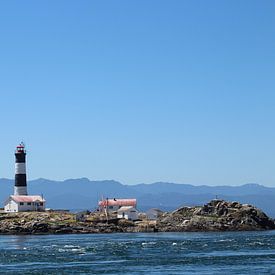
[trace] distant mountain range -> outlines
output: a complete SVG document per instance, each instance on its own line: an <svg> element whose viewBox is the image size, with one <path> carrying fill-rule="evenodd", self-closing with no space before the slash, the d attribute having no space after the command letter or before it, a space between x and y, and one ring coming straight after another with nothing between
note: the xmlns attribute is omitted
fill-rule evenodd
<svg viewBox="0 0 275 275"><path fill-rule="evenodd" d="M125 185L113 180L95 181L91 181L85 177L78 179L70 179L63 181L55 181L44 179L39 179L28 182L28 186L29 194L43 194L47 201L47 207L51 208L68 209L72 210L87 209L93 210L97 207L97 203L102 197L107 198L137 198L138 202L138 209L143 211L153 207L165 210L172 210L184 205L188 206L201 205L216 197L226 200L252 204L259 208L272 217L275 217L275 188L267 187L257 184L247 184L240 186L195 186L187 184L180 184L160 182L149 184ZM9 195L13 193L13 187L14 181L9 179L0 179L0 206L3 206L5 200Z"/></svg>

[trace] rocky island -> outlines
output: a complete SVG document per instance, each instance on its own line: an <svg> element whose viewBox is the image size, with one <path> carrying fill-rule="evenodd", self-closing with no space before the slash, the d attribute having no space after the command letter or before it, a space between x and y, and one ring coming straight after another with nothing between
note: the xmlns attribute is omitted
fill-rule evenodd
<svg viewBox="0 0 275 275"><path fill-rule="evenodd" d="M93 212L87 212L81 220L77 219L75 214L71 213L50 211L48 212L0 213L0 234L74 234L97 233L134 232L181 232L196 231L200 232L219 231L236 231L269 230L275 229L275 222L260 210L251 205L234 202L229 202L222 200L213 200L203 206L191 207L182 207L170 213L167 212L163 213L154 221L146 219L145 215L141 213L139 221L131 221L123 219L118 219L110 214L108 221L103 213Z"/></svg>

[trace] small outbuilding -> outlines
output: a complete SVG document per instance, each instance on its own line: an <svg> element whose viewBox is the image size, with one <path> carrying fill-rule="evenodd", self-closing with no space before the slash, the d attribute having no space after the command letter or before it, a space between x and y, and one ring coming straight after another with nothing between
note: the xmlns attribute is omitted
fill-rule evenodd
<svg viewBox="0 0 275 275"><path fill-rule="evenodd" d="M138 213L137 209L131 206L124 206L119 209L118 208L117 214L117 218L123 218L129 220L138 220Z"/></svg>
<svg viewBox="0 0 275 275"><path fill-rule="evenodd" d="M42 198L42 196L31 196L25 195L27 196L19 195L11 195L5 202L4 212L17 212L36 211L45 211L45 199Z"/></svg>

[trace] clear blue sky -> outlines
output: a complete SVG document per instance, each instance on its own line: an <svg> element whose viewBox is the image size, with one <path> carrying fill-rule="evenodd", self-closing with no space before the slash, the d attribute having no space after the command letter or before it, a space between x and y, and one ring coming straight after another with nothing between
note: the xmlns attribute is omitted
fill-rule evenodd
<svg viewBox="0 0 275 275"><path fill-rule="evenodd" d="M237 185L253 182L275 187L275 1L204 1L162 1L158 0L118 1L53 1L1 1L0 6L0 120L1 124L0 147L0 177L14 178L14 147L22 140L26 141L28 152L28 178L33 179L41 177L60 180L68 178L87 177L91 179L114 179L126 184L147 183L158 181L216 185Z"/></svg>

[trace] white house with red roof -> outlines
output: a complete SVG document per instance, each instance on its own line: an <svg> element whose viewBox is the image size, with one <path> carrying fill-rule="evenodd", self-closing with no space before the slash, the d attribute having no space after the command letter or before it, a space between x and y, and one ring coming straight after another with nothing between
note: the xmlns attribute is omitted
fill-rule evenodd
<svg viewBox="0 0 275 275"><path fill-rule="evenodd" d="M42 196L38 196L38 195L33 196L25 195L27 196L19 195L11 195L5 202L5 206L4 208L5 212L16 212L35 211L45 211L45 200Z"/></svg>
<svg viewBox="0 0 275 275"><path fill-rule="evenodd" d="M100 210L105 210L112 212L112 211L116 211L122 207L133 207L135 208L137 204L137 200L135 199L115 199L117 198L109 199L110 198L99 201L98 205Z"/></svg>

